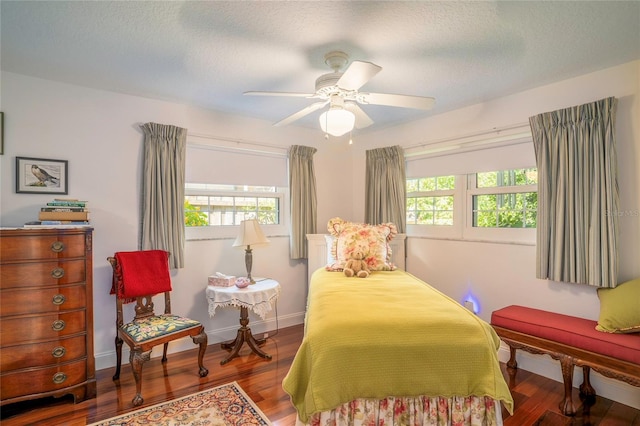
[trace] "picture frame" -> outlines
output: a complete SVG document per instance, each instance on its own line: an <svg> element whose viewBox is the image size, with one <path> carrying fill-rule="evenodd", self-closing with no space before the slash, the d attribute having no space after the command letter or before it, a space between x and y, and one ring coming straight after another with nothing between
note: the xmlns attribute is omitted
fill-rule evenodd
<svg viewBox="0 0 640 426"><path fill-rule="evenodd" d="M16 193L39 194L68 194L68 161L64 160L20 157L16 157Z"/></svg>

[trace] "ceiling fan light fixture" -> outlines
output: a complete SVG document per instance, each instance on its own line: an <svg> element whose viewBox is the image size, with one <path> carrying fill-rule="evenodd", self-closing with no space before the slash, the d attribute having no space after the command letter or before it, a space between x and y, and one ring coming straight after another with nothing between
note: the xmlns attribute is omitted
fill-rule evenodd
<svg viewBox="0 0 640 426"><path fill-rule="evenodd" d="M354 128L355 120L355 115L351 112L341 108L330 108L329 110L321 114L319 120L321 128L324 132L333 136L341 136L349 132Z"/></svg>

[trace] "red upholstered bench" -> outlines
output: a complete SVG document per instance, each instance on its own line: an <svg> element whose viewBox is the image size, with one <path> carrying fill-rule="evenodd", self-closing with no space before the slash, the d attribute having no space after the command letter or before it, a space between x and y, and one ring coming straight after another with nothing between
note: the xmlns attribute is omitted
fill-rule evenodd
<svg viewBox="0 0 640 426"><path fill-rule="evenodd" d="M595 330L596 321L521 306L513 305L492 312L491 324L499 336L510 347L510 358L507 364L509 374L514 378L517 367L515 356L518 348L534 354L547 354L561 363L565 394L564 399L560 404L560 411L566 415L575 415L575 410L571 396L574 366L583 367L584 379L579 389L581 397L594 398L596 394L589 381L590 368L606 376L640 387L640 333L627 334L607 333Z"/></svg>

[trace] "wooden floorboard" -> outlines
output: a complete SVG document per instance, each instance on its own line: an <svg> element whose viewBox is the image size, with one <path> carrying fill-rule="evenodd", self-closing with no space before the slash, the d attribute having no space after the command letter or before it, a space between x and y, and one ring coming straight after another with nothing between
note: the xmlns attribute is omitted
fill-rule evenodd
<svg viewBox="0 0 640 426"><path fill-rule="evenodd" d="M170 355L167 363L163 365L157 357L144 364L142 391L145 401L143 406L153 405L231 382L236 381L276 426L291 426L295 424L295 413L288 396L282 389L281 383L288 371L302 338L303 330L302 325L280 329L274 337L273 331L262 349L273 356L272 361L267 361L250 352L246 345L240 352L241 356L220 367L220 361L228 354L216 343L208 347L205 363L210 372L206 378L199 378L197 370L196 349ZM510 384L515 404L515 412L511 416L503 409L504 426L554 426L559 425L584 426L640 426L640 411L598 396L594 405L584 407L574 389L574 400L578 413L572 418L561 415L557 408L563 394L563 384L523 370L519 370L514 381ZM4 406L0 410L2 426L35 425L48 425L81 426L135 410L130 403L136 386L128 363L122 366L119 384L111 379L115 368L104 369L97 372L97 398L75 404L69 396L58 399L51 398ZM509 380L505 365L501 365L504 376ZM160 353L161 348L157 348L153 353Z"/></svg>

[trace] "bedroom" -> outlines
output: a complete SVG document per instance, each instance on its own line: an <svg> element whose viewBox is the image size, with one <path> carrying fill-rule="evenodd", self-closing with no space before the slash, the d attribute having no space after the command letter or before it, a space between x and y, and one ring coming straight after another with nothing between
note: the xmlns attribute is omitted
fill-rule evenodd
<svg viewBox="0 0 640 426"><path fill-rule="evenodd" d="M134 249L137 244L139 176L142 136L137 123L155 122L179 125L196 134L214 136L228 141L243 140L273 145L279 159L292 143L318 147L314 158L318 188L318 232L322 232L329 218L336 216L363 221L364 156L367 149L398 144L406 146L475 134L523 123L534 114L614 96L619 99L617 127L620 197L622 210L640 212L640 129L636 120L640 113L639 91L640 59L636 56L622 63L517 90L513 93L407 123L359 135L350 147L343 141L326 141L319 129L296 126L273 128L270 121L219 112L175 102L108 91L8 71L5 57L2 62L2 110L5 114L4 152L1 158L1 226L15 226L36 218L38 209L50 196L15 194L14 158L20 156L69 160L69 197L89 199L94 227L94 319L96 368L105 368L115 365L113 339L114 300L107 292L112 273L106 258L119 250ZM480 317L487 319L492 310L515 302L591 318L597 317L598 301L594 289L571 284L549 283L535 278L535 246L531 244L504 244L410 237L407 246L409 270L459 301L471 290L481 303ZM182 290L174 296L174 310L188 313L205 324L212 344L232 337L237 327L237 312L231 309L221 311L209 319L204 291L206 277L217 271L240 274L244 267L242 252L231 248L234 236L226 239L188 241L186 245L187 266L174 275L174 284ZM302 323L306 298L306 263L288 260L289 241L286 234L267 232L271 243L268 250L255 249L254 273L277 278L283 289L278 305L278 320L280 328ZM620 279L624 280L640 276L640 224L637 216L627 216L621 222ZM608 380L593 381L603 396L631 405L640 400L638 389ZM559 373L554 362L526 356L520 367L558 379ZM275 316L263 321L251 318L256 331L276 329ZM444 170L458 163L443 155L439 164ZM192 349L190 341L172 350ZM286 170L282 170L281 178L286 180Z"/></svg>

